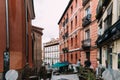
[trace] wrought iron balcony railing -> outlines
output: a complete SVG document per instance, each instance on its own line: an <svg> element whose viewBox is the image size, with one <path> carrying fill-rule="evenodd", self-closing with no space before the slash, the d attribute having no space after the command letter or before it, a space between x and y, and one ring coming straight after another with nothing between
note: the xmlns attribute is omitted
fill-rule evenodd
<svg viewBox="0 0 120 80"><path fill-rule="evenodd" d="M90 48L91 46L91 39L85 39L87 40L83 40L82 42L82 46L85 50L85 48Z"/></svg>
<svg viewBox="0 0 120 80"><path fill-rule="evenodd" d="M91 22L91 14L89 14L83 18L82 21L82 26L84 27L90 24Z"/></svg>
<svg viewBox="0 0 120 80"><path fill-rule="evenodd" d="M63 37L63 40L67 39L69 34L68 33L67 31L62 37Z"/></svg>
<svg viewBox="0 0 120 80"><path fill-rule="evenodd" d="M69 51L70 50L66 47L62 49L63 53L68 53Z"/></svg>
<svg viewBox="0 0 120 80"><path fill-rule="evenodd" d="M68 22L68 18L67 17L63 23L63 27L65 27L65 26Z"/></svg>

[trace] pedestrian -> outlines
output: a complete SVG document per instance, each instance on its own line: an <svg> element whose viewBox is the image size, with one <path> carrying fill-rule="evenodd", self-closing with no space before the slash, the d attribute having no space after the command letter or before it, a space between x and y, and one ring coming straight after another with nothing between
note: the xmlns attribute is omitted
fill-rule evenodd
<svg viewBox="0 0 120 80"><path fill-rule="evenodd" d="M39 74L38 74L40 78L40 80L42 79L45 80L47 79L47 71L45 67L46 66L42 66L39 71Z"/></svg>
<svg viewBox="0 0 120 80"><path fill-rule="evenodd" d="M80 58L77 62L77 66L81 67L80 66L81 64L80 60L81 62Z"/></svg>
<svg viewBox="0 0 120 80"><path fill-rule="evenodd" d="M29 80L29 78L31 74L31 70L28 63L27 62L23 69L22 74L22 80Z"/></svg>
<svg viewBox="0 0 120 80"><path fill-rule="evenodd" d="M90 60L87 58L86 59L84 63L85 67L90 68L91 64Z"/></svg>
<svg viewBox="0 0 120 80"><path fill-rule="evenodd" d="M81 62L79 61L81 61L80 58L77 62L77 68L76 66L77 69L78 74L80 71Z"/></svg>

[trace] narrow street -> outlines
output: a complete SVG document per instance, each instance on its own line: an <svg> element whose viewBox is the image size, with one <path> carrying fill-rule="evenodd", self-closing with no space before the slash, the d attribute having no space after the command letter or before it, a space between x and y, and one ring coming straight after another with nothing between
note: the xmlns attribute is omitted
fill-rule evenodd
<svg viewBox="0 0 120 80"><path fill-rule="evenodd" d="M46 80L120 80L120 0L0 0L0 58L0 80L38 80L42 78L45 80L48 78L50 78Z"/></svg>
<svg viewBox="0 0 120 80"><path fill-rule="evenodd" d="M79 80L78 75L76 74L61 74L59 75L53 75L51 79L52 80Z"/></svg>

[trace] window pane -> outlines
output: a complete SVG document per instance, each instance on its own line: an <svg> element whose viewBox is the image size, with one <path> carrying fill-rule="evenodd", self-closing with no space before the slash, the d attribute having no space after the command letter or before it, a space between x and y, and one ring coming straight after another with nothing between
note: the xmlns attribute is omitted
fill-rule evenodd
<svg viewBox="0 0 120 80"><path fill-rule="evenodd" d="M91 14L90 9L90 8L89 6L86 10L86 16L89 14Z"/></svg>
<svg viewBox="0 0 120 80"><path fill-rule="evenodd" d="M86 30L85 35L86 35L86 39L89 39L90 37L90 30Z"/></svg>

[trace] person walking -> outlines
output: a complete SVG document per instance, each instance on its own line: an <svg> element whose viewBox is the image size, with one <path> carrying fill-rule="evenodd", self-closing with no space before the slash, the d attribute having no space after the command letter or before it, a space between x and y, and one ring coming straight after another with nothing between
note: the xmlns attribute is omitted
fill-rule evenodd
<svg viewBox="0 0 120 80"><path fill-rule="evenodd" d="M45 80L47 79L47 71L45 67L46 66L42 66L40 69L39 74L40 80L42 79Z"/></svg>
<svg viewBox="0 0 120 80"><path fill-rule="evenodd" d="M81 62L79 61L81 61L80 58L77 62L77 68L76 66L77 69L78 74L80 71Z"/></svg>
<svg viewBox="0 0 120 80"><path fill-rule="evenodd" d="M81 64L80 60L81 62L80 58L77 62L77 66L81 67L80 66Z"/></svg>

